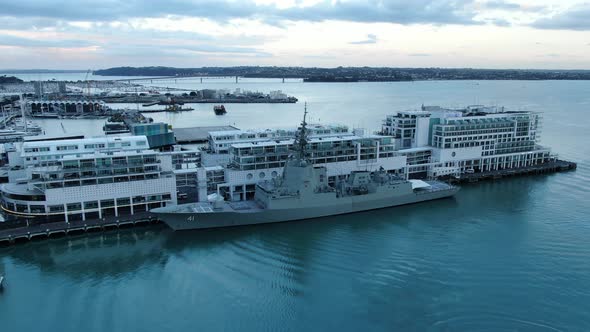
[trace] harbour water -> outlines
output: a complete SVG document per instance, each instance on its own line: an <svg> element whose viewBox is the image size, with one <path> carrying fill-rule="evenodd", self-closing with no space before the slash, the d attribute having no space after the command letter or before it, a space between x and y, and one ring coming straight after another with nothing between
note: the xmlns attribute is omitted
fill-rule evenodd
<svg viewBox="0 0 590 332"><path fill-rule="evenodd" d="M105 331L270 330L471 331L475 330L562 331L590 331L590 223L589 210L590 148L587 142L590 125L590 82L554 81L531 82L515 81L313 84L259 81L234 84L230 80L200 85L195 79L188 88L239 88L266 92L279 89L307 102L315 121L340 123L375 130L387 113L428 104L451 106L479 103L545 112L541 143L551 147L561 158L578 162L577 171L541 176L513 178L464 186L454 198L370 212L291 223L177 233L162 226L31 243L0 249L0 274L6 274L5 290L0 295L0 322L7 331ZM289 126L300 121L302 104L228 104L228 115L216 118L210 105L196 105L196 111L177 114L155 114L149 115L178 127L234 124L241 128ZM67 130L100 134L101 120L39 120L49 133L62 133L60 121Z"/></svg>

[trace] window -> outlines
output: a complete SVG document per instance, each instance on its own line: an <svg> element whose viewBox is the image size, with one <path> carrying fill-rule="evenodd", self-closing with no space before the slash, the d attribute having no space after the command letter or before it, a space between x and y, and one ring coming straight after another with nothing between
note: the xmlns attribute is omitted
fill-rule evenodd
<svg viewBox="0 0 590 332"><path fill-rule="evenodd" d="M64 206L62 205L51 205L47 208L49 208L49 212L51 213L64 212Z"/></svg>
<svg viewBox="0 0 590 332"><path fill-rule="evenodd" d="M81 210L81 203L69 203L71 204L67 204L67 210L70 211L77 211Z"/></svg>
<svg viewBox="0 0 590 332"><path fill-rule="evenodd" d="M102 200L101 199L100 204L102 208L113 207L114 205L114 200L112 199L108 199L110 200Z"/></svg>
<svg viewBox="0 0 590 332"><path fill-rule="evenodd" d="M57 146L57 150L59 151L76 150L78 149L78 146L76 145L69 145L65 146Z"/></svg>
<svg viewBox="0 0 590 332"><path fill-rule="evenodd" d="M88 202L84 202L84 208L87 209L97 209L98 207L98 201L90 201Z"/></svg>
<svg viewBox="0 0 590 332"><path fill-rule="evenodd" d="M117 200L117 204L118 206L125 205L129 205L130 203L130 199L128 198L120 198L118 199Z"/></svg>

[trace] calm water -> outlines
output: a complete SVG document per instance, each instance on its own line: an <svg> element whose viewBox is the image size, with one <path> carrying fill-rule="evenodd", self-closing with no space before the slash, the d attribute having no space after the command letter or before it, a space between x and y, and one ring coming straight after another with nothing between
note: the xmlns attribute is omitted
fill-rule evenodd
<svg viewBox="0 0 590 332"><path fill-rule="evenodd" d="M0 321L4 331L92 331L299 330L394 331L590 331L590 255L589 178L590 82L428 82L404 83L315 84L267 82L181 83L193 88L222 87L264 91L280 89L308 102L314 119L376 129L387 113L426 104L459 105L476 103L501 104L513 109L544 111L543 144L550 146L563 158L579 162L576 172L521 178L465 186L455 198L352 215L308 221L230 229L174 233L163 227L132 230L41 242L0 249L0 271L7 273L6 290L0 296ZM229 105L226 117L215 117L209 105L196 105L198 110L190 113L153 115L178 127L235 123L240 128L295 125L301 117L302 105ZM61 132L60 122L70 131L99 132L100 121L60 121L43 121L47 131Z"/></svg>

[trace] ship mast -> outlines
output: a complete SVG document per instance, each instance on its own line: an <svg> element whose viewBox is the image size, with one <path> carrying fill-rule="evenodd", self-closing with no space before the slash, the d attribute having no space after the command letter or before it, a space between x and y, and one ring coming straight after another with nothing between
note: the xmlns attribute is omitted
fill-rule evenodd
<svg viewBox="0 0 590 332"><path fill-rule="evenodd" d="M306 120L307 110L307 106L305 102L304 115L303 120L299 129L297 135L295 139L295 147L297 154L298 160L302 161L306 159L306 147L308 143L307 138L307 130L306 126L307 124Z"/></svg>

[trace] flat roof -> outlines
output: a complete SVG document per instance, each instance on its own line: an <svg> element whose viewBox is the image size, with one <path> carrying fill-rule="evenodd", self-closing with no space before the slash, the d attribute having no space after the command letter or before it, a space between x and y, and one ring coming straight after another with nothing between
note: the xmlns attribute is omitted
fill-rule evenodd
<svg viewBox="0 0 590 332"><path fill-rule="evenodd" d="M273 128L257 128L240 130L239 129L237 133L236 130L226 131L212 131L209 133L213 136L240 134L253 134L268 133L291 132L296 132L298 129L298 127L275 127ZM349 127L342 124L312 124L307 125L308 130L313 132L319 130L341 130L345 129L348 133ZM331 133L332 135L337 133ZM322 135L327 135L325 134L319 134Z"/></svg>
<svg viewBox="0 0 590 332"><path fill-rule="evenodd" d="M45 135L29 136L25 136L23 140L26 142L47 141L65 140L80 139L84 139L85 135L81 133L80 134L58 135Z"/></svg>
<svg viewBox="0 0 590 332"><path fill-rule="evenodd" d="M345 134L340 136L318 137L312 137L308 139L308 143L334 142L343 141L356 141L366 139L370 139L391 138L391 136L373 135L360 136ZM253 142L234 143L230 145L235 148L258 147L271 146L283 144L284 145L293 144L294 140L293 137L289 139L277 140L272 140L272 139L263 141Z"/></svg>
<svg viewBox="0 0 590 332"><path fill-rule="evenodd" d="M191 143L202 142L207 141L210 132L232 132L240 130L233 126L229 125L227 126L203 126L197 127L175 128L172 129L175 135L177 142L181 144L184 143Z"/></svg>

